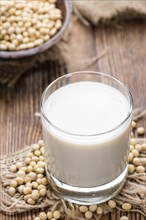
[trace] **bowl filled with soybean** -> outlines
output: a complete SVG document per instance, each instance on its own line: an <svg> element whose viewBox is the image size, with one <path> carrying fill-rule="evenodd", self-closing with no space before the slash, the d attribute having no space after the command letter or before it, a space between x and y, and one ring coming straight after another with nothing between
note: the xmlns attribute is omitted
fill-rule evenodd
<svg viewBox="0 0 146 220"><path fill-rule="evenodd" d="M70 20L71 8L70 1L66 0L38 0L34 1L28 0L8 0L10 1L0 0L0 9L1 7L0 14L1 17L0 22L0 33L1 31L0 40L0 58L19 58L31 56L37 54L46 50L51 47L59 41L67 28Z"/></svg>

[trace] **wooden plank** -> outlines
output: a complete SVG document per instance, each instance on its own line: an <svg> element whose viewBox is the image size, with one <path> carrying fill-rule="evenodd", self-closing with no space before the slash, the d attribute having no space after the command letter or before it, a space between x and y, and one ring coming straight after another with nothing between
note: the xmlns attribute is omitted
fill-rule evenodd
<svg viewBox="0 0 146 220"><path fill-rule="evenodd" d="M103 59L99 60L98 65L98 70L112 75L122 81L130 90L133 96L135 108L140 106L144 108L145 106L146 78L145 67L146 47L145 49L146 26L146 22L140 21L142 22L127 22L122 25L120 29L115 29L107 27L98 27L96 31L96 47L99 54L100 52L106 48L108 48L107 55Z"/></svg>
<svg viewBox="0 0 146 220"><path fill-rule="evenodd" d="M93 28L89 26L89 27L84 26L79 20L73 20L73 23L71 27L70 26L71 31L70 31L68 43L69 47L69 61L67 66L67 70L68 72L72 72L84 70L97 70L96 62L90 64L90 62L86 60L96 56L95 40L94 36L94 32Z"/></svg>
<svg viewBox="0 0 146 220"><path fill-rule="evenodd" d="M107 52L106 56L97 63L97 67L98 71L104 72L113 76L117 78L125 84L130 90L132 94L134 101L134 108L140 107L145 108L146 80L145 64L146 50L145 40L146 38L146 24L144 21L138 22L129 22L131 21L124 23L120 26L120 29L115 28L111 27L101 26L96 29L96 43L97 53L100 53L107 48ZM132 220L139 220L145 219L140 214L136 214L129 213L128 217ZM119 212L113 212L109 218L113 220L119 220L120 216L122 216L123 212L117 211ZM145 125L144 120L139 123ZM104 220L104 216L103 219Z"/></svg>
<svg viewBox="0 0 146 220"><path fill-rule="evenodd" d="M41 127L40 118L35 117L35 112L40 112L40 98L42 93L48 84L58 77L59 75L63 75L66 70L62 67L56 62L45 62L38 70L33 69L23 76L13 89L4 88L0 88L1 92L0 99L0 117L1 127L0 125L1 144L2 148L1 149L3 154L9 154L34 142L41 138Z"/></svg>

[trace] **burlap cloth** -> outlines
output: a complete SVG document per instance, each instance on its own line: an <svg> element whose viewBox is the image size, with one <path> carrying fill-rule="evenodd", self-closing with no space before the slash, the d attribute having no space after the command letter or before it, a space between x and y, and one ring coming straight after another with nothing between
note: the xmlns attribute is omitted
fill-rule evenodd
<svg viewBox="0 0 146 220"><path fill-rule="evenodd" d="M43 52L30 57L27 57L19 59L0 59L0 83L5 84L6 84L10 87L14 86L14 85L19 78L28 70L34 67L36 68L43 63L48 60L59 60L61 64L66 59L68 55L67 48L67 44L63 38L62 38L59 43L54 46Z"/></svg>
<svg viewBox="0 0 146 220"><path fill-rule="evenodd" d="M146 0L72 0L73 6L73 10L76 16L86 25L92 24L96 25L100 22L111 23L116 21L120 19L139 18L146 18ZM59 60L62 62L75 62L74 66L77 64L75 60L71 58L72 54L68 47L67 50L67 43L66 38L63 37L60 42L51 48L44 52L28 58L16 59L12 60L8 59L0 59L0 82L4 84L8 83L11 87L23 73L35 66L36 67L47 60ZM97 58L91 58L91 62L99 60ZM71 28L68 28L69 33Z"/></svg>
<svg viewBox="0 0 146 220"><path fill-rule="evenodd" d="M112 20L110 19L122 19L141 18L145 18L146 16L146 1L144 0L72 0L75 12L76 14L76 11L83 17L91 23L95 25L96 25L100 22L108 22Z"/></svg>

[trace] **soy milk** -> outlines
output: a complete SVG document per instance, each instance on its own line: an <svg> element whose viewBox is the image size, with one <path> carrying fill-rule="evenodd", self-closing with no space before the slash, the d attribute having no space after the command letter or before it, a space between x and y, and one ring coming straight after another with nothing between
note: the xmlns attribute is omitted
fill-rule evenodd
<svg viewBox="0 0 146 220"><path fill-rule="evenodd" d="M128 146L127 145L129 137L131 119L123 123L128 115L129 108L129 104L125 96L115 88L99 82L83 82L79 82L66 85L57 90L49 96L44 105L44 112L49 122L49 123L42 119L43 131L43 135L46 149L47 168L52 175L62 182L72 186L83 187L93 187L105 184L113 180L123 172L127 165Z"/></svg>

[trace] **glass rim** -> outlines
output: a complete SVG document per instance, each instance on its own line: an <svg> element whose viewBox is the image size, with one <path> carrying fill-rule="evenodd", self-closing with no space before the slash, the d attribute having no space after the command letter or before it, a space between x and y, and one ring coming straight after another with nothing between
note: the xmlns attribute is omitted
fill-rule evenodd
<svg viewBox="0 0 146 220"><path fill-rule="evenodd" d="M72 136L81 137L91 137L102 136L113 132L122 126L130 117L132 113L133 105L133 99L130 90L119 80L112 76L105 73L100 72L96 71L92 71L88 70L90 71L78 71L70 73L64 75L59 77L49 84L46 88L42 94L40 104L41 114L48 123L54 128L64 134ZM43 110L43 100L47 92L51 87L54 84L60 80L64 78L68 78L72 76L72 75L79 74L83 74L81 73L88 74L90 73L95 75L104 76L102 77L108 78L113 80L122 87L127 94L129 98L129 110L125 119L113 128L107 131L99 133L93 134L78 134L69 132L62 129L55 125L50 121L46 115Z"/></svg>

